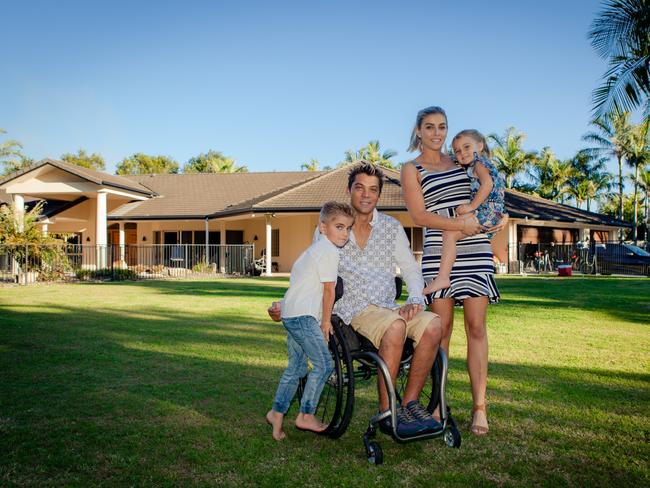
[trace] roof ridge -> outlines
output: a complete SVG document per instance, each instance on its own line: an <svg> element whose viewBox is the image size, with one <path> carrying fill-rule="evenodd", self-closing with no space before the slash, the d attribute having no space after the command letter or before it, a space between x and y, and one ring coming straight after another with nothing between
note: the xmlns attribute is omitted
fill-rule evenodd
<svg viewBox="0 0 650 488"><path fill-rule="evenodd" d="M321 172L313 177L305 180L290 184L281 188L278 188L265 194L235 202L227 206L224 210L251 202L251 204L257 200L261 201L272 198L282 193L287 193L293 191L298 187L309 183L331 173L331 171L327 171L325 172ZM218 211L211 214L214 215L221 212ZM304 173L297 171L293 173Z"/></svg>

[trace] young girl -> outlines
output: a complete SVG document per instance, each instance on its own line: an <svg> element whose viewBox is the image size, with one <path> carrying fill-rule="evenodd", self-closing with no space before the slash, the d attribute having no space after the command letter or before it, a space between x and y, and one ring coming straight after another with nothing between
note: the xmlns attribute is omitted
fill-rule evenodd
<svg viewBox="0 0 650 488"><path fill-rule="evenodd" d="M472 200L470 204L460 205L456 208L457 215L464 215L475 212L479 222L483 227L488 228L496 226L505 213L504 194L505 183L503 178L493 163L489 160L490 153L484 136L476 130L468 129L457 134L452 141L452 147L457 160L460 165L467 168L467 173L470 179L470 185ZM441 260L438 275L424 290L424 294L429 294L450 287L450 274L456 258L456 242L466 236L461 231L443 231ZM487 234L488 239L494 234Z"/></svg>

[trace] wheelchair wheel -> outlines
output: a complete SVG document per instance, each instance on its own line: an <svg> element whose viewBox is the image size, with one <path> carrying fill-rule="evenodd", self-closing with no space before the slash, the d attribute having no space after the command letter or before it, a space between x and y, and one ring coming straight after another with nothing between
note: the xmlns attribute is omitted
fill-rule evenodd
<svg viewBox="0 0 650 488"><path fill-rule="evenodd" d="M327 429L320 434L333 438L338 438L344 434L351 420L354 401L354 381L352 361L349 349L344 341L339 325L333 320L334 335L330 335L329 348L334 364L334 371L325 383L315 415L322 422L328 425ZM297 402L301 399L306 381L306 377L301 380L297 393Z"/></svg>

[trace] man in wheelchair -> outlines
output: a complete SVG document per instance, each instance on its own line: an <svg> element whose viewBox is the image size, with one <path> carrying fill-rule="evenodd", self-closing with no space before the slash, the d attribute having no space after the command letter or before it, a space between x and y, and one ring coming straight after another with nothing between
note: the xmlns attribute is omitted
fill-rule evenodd
<svg viewBox="0 0 650 488"><path fill-rule="evenodd" d="M351 206L356 210L356 216L348 244L340 251L339 274L343 281L344 293L334 306L334 313L357 332L366 338L377 348L379 357L386 363L393 384L397 377L406 337L412 339L415 347L401 404L397 409L395 430L400 437L409 437L431 431L439 431L442 427L419 401L419 396L430 374L440 344L442 333L440 318L425 309L425 300L423 295L424 281L419 267L412 254L408 239L399 221L376 210L385 176L379 167L363 161L350 169L348 183ZM394 278L397 266L401 271L409 296L406 304L400 307L395 303L396 287ZM379 408L383 412L389 409L389 397L381 372L378 376ZM391 417L387 416L379 424L381 430L388 433L392 430ZM279 304L269 308L269 314L275 321L280 319Z"/></svg>

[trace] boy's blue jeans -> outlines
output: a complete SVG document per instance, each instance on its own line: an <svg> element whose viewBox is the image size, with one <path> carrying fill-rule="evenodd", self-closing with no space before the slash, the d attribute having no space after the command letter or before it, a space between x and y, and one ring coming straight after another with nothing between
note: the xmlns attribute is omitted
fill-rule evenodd
<svg viewBox="0 0 650 488"><path fill-rule="evenodd" d="M300 413L314 414L316 409L325 383L333 371L333 361L319 324L316 318L308 315L281 319L288 333L287 341L288 353L288 365L280 379L273 404L273 410L282 414L286 414L299 384L300 379L306 375L308 371L307 358L311 361L313 367L308 376L301 399Z"/></svg>

